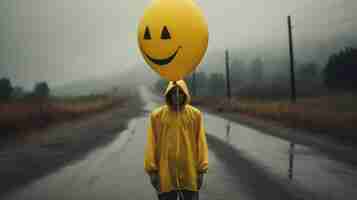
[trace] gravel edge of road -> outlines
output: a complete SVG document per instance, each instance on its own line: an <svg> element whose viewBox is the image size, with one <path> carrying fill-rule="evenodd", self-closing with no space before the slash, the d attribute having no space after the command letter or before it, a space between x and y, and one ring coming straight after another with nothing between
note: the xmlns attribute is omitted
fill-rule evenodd
<svg viewBox="0 0 357 200"><path fill-rule="evenodd" d="M0 181L0 198L5 195L15 190L20 187L30 183L35 180L54 172L64 166L68 165L81 159L97 148L104 146L111 142L119 133L127 128L129 120L143 113L143 103L137 91L135 91L125 106L118 106L109 111L106 111L72 123L62 124L58 126L54 126L42 132L50 131L49 135L44 142L33 144L16 145L15 147L9 147L0 151L0 176L2 181ZM98 130L96 133L94 130Z"/></svg>

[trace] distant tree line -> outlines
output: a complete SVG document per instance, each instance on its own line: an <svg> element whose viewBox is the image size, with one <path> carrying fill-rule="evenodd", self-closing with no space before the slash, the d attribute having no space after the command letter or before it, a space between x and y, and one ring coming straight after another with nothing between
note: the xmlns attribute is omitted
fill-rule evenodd
<svg viewBox="0 0 357 200"><path fill-rule="evenodd" d="M327 65L323 72L324 74L324 81L327 87L331 89L343 90L356 91L357 87L357 48L348 47L344 49L339 52L334 54L329 57Z"/></svg>
<svg viewBox="0 0 357 200"><path fill-rule="evenodd" d="M46 81L36 83L32 91L28 92L25 91L22 87L18 86L13 86L9 78L3 77L4 78L0 78L0 102L9 101L13 99L16 99L28 97L45 98L49 97L50 93L50 89Z"/></svg>
<svg viewBox="0 0 357 200"><path fill-rule="evenodd" d="M357 48L345 48L339 52L330 56L326 65L322 70L320 66L314 62L309 62L298 64L295 70L297 85L297 89L299 94L309 93L311 94L318 93L315 88L324 86L331 90L339 90L356 91L357 87ZM287 67L285 75L277 73L268 78L264 71L265 64L261 58L257 58L252 60L250 64L246 64L242 60L232 59L230 67L231 84L233 94L242 95L248 95L255 92L273 96L278 94L280 90L285 90L280 96L288 96L290 91L289 78L289 72ZM222 62L222 73L206 73L202 71L196 73L196 91L198 96L222 96L226 94L226 78L224 72L224 67ZM167 81L163 80L159 80L155 86L161 90L165 89L167 85ZM192 92L192 86L193 76L192 74L185 79Z"/></svg>

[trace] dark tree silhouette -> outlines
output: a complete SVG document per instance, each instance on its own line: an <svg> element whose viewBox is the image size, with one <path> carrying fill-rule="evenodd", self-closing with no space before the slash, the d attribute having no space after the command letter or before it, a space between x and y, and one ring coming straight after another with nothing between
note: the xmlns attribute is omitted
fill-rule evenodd
<svg viewBox="0 0 357 200"><path fill-rule="evenodd" d="M0 101L4 101L9 100L9 99L11 96L13 89L12 85L9 79L7 78L1 78L0 81Z"/></svg>
<svg viewBox="0 0 357 200"><path fill-rule="evenodd" d="M24 97L26 94L26 93L23 87L19 86L15 86L13 87L12 96L11 94L12 98L16 99Z"/></svg>
<svg viewBox="0 0 357 200"><path fill-rule="evenodd" d="M196 83L198 88L206 88L208 85L208 78L205 72L200 72L196 73L196 82L198 83Z"/></svg>
<svg viewBox="0 0 357 200"><path fill-rule="evenodd" d="M357 48L346 48L338 53L337 53L330 56L327 64L323 72L324 76L324 81L326 85L329 89L350 90L356 91L357 87Z"/></svg>
<svg viewBox="0 0 357 200"><path fill-rule="evenodd" d="M246 77L246 73L244 65L245 65L243 61L242 60L234 59L233 58L231 65L231 79L233 86L237 86L238 85L242 82L243 82L245 77Z"/></svg>
<svg viewBox="0 0 357 200"><path fill-rule="evenodd" d="M308 63L301 64L299 69L298 70L297 74L299 79L302 80L313 80L317 78L319 73L318 66L318 65L312 62Z"/></svg>
<svg viewBox="0 0 357 200"><path fill-rule="evenodd" d="M223 95L225 92L225 79L223 74L219 73L212 73L209 78L209 88L211 92L212 95Z"/></svg>
<svg viewBox="0 0 357 200"><path fill-rule="evenodd" d="M251 64L251 71L252 81L256 81L254 82L259 83L262 81L263 75L263 63L261 59L260 58L256 58L258 59L253 60Z"/></svg>
<svg viewBox="0 0 357 200"><path fill-rule="evenodd" d="M50 90L47 83L45 82L40 82L36 84L34 88L33 95L37 97L48 97L50 93Z"/></svg>

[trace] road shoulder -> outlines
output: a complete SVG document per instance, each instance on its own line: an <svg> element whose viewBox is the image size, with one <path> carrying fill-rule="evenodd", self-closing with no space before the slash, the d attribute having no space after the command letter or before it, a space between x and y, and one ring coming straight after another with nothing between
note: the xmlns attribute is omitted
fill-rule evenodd
<svg viewBox="0 0 357 200"><path fill-rule="evenodd" d="M6 193L10 192L19 187L28 184L34 180L47 175L59 169L64 166L71 164L81 159L95 149L106 145L115 139L121 131L126 130L129 120L143 113L142 107L143 103L138 94L134 93L124 105L113 108L112 110L101 113L73 122L68 122L32 133L31 134L33 138L30 142L22 143L18 143L8 146L0 150L0 163L1 167L0 174L1 178L0 185L0 198Z"/></svg>

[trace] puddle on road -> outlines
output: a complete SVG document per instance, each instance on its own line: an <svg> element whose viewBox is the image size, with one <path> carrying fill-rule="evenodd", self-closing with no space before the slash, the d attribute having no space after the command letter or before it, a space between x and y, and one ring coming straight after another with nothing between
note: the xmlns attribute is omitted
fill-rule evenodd
<svg viewBox="0 0 357 200"><path fill-rule="evenodd" d="M346 164L329 158L327 155L306 146L294 144L293 147L290 142L270 135L264 134L258 131L236 123L205 112L205 124L207 133L212 135L231 145L241 153L262 167L269 170L273 174L284 179L288 179L290 168L293 181L302 186L306 190L311 192L311 197L321 199L355 199L357 196L357 190L355 190L357 183L357 169L351 165Z"/></svg>

